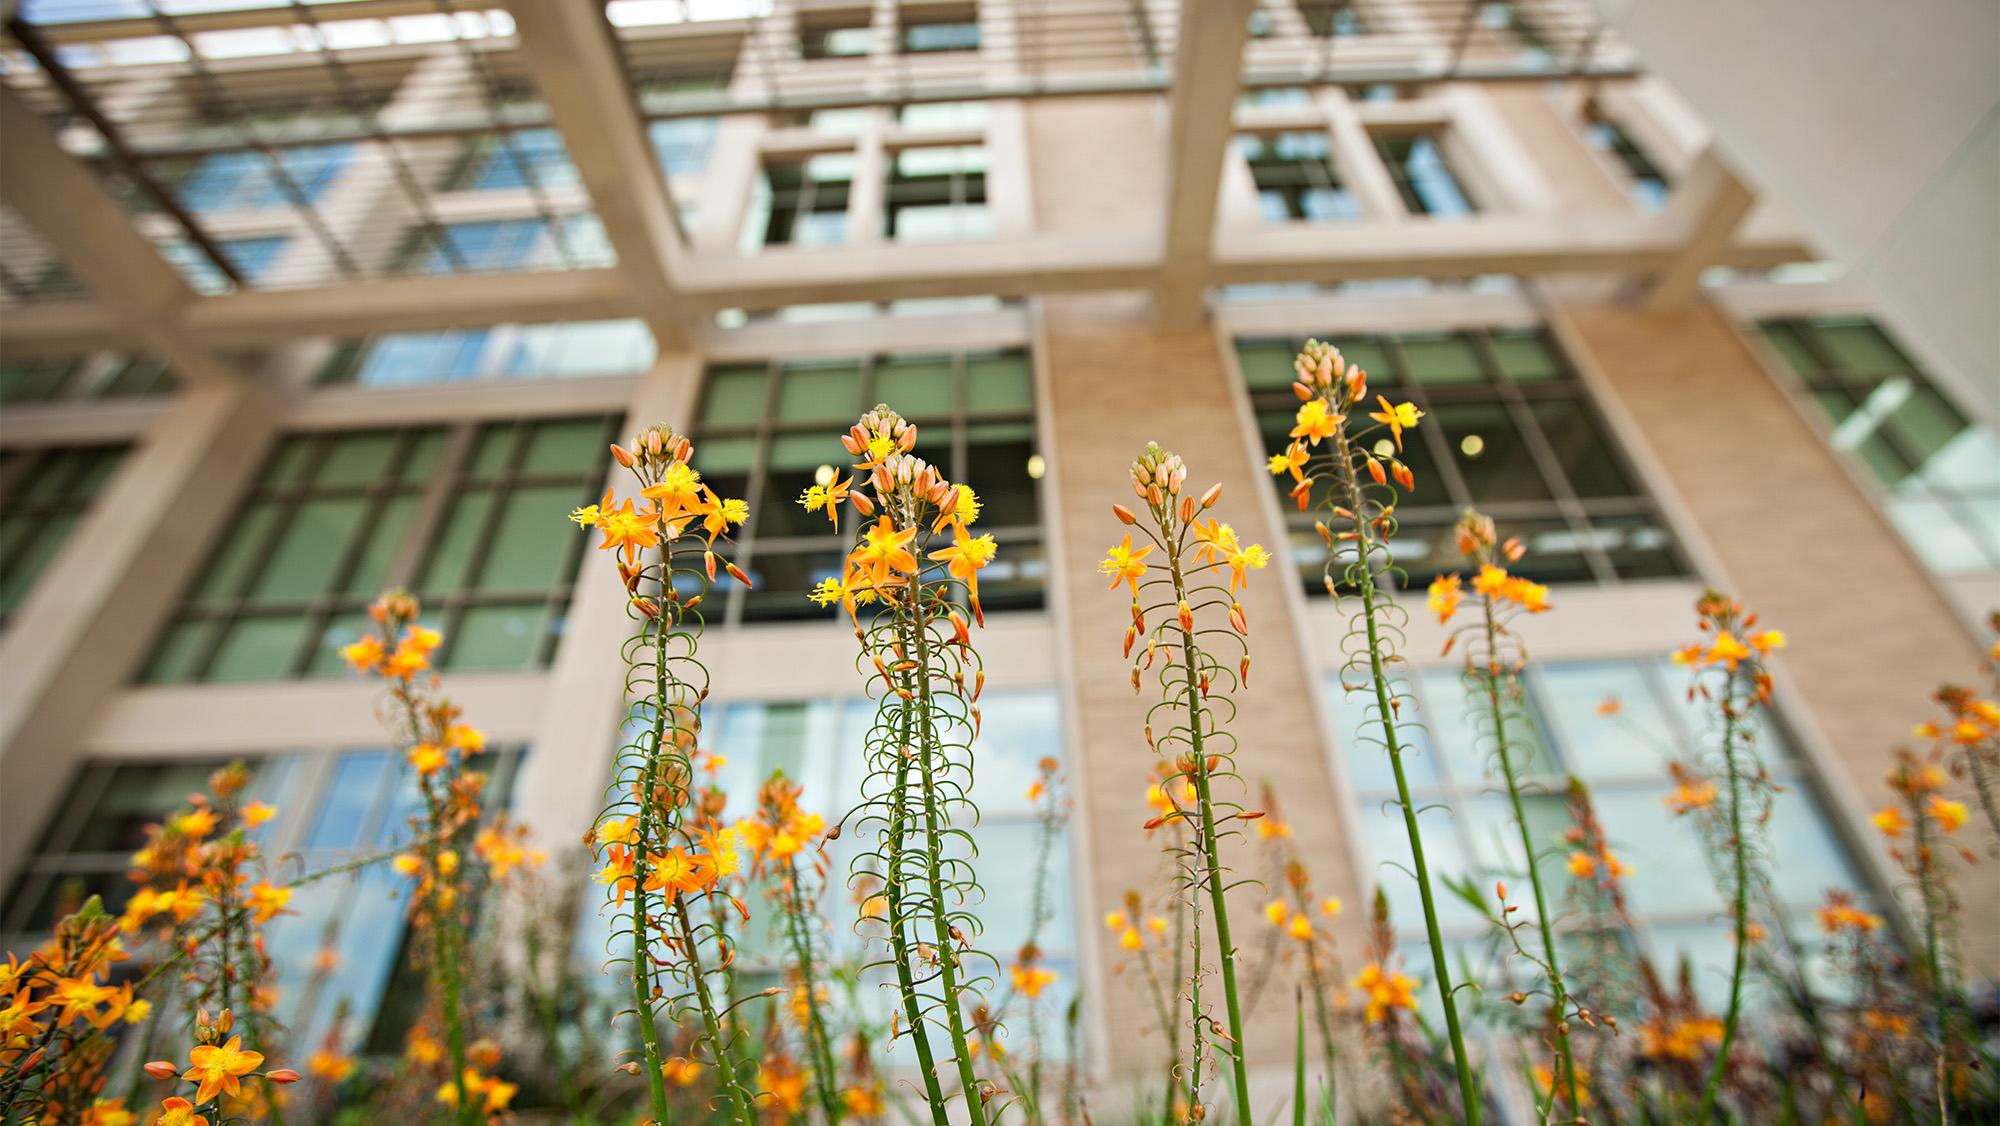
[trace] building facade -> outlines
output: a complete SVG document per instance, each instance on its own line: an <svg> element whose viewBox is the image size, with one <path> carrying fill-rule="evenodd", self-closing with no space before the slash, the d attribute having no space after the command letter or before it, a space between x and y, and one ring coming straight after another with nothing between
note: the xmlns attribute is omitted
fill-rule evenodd
<svg viewBox="0 0 2000 1126"><path fill-rule="evenodd" d="M1505 849L1422 584L1455 565L1447 529L1467 504L1492 513L1560 608L1525 625L1543 775L1585 777L1634 866L1635 942L1654 956L1721 964L1728 940L1691 831L1667 817L1664 760L1703 737L1667 655L1696 637L1692 603L1706 584L1736 593L1787 633L1765 748L1785 789L1771 823L1785 907L1804 921L1831 885L1892 910L1894 875L1868 822L1886 769L1939 683L1973 677L2000 586L2000 448L1989 406L1953 392L1967 379L1884 327L1776 200L1761 198L1714 153L1705 124L1581 3L1275 0L1200 4L516 0L507 10L370 0L264 7L29 1L9 24L0 101L0 506L0 935L25 946L75 886L116 896L135 835L223 761L245 756L286 818L277 850L331 858L393 837L408 799L364 685L337 660L376 590L408 585L448 637L439 659L450 692L493 740L496 786L552 848L577 840L596 815L623 708L619 644L631 627L610 564L563 520L605 487L608 442L658 420L696 436L705 477L752 508L732 552L754 581L719 604L702 651L714 677L708 728L744 795L774 765L806 781L808 803L836 815L851 794L862 693L849 630L804 595L838 566L841 543L795 507L858 412L885 400L921 426L920 454L979 491L1000 552L982 577L989 703L979 753L989 943L1019 944L1033 814L1019 798L1042 755L1059 752L1075 804L1057 872L1051 963L1083 995L1089 1057L1105 1075L1144 1068L1160 1049L1099 918L1160 868L1142 828L1153 760L1118 647L1130 610L1095 572L1133 456L1157 440L1222 489L1236 526L1280 558L1245 594L1255 671L1236 722L1245 777L1275 790L1321 892L1358 905L1380 884L1405 923L1416 909L1376 764L1340 685L1345 621L1319 588L1323 551L1263 469L1289 421L1289 358L1307 337L1335 340L1380 389L1426 410L1400 540L1412 689L1426 716L1420 770L1441 872L1473 875L1522 863ZM337 919L346 995L372 1014L401 948L389 874L312 895L274 936L286 981ZM1978 878L1964 885L1969 965L2000 973L2000 896ZM1290 1025L1271 1019L1253 1034L1289 1052ZM1469 942L1481 923L1448 915L1447 939Z"/></svg>

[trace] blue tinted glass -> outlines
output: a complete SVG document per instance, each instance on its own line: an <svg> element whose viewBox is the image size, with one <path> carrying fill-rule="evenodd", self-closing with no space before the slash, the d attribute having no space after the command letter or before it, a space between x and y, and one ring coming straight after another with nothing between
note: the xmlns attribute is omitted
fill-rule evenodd
<svg viewBox="0 0 2000 1126"><path fill-rule="evenodd" d="M447 273L459 268L475 271L514 269L530 265L547 225L541 218L529 218L458 223L444 226L442 234L445 245L432 245L421 259L418 269L428 273Z"/></svg>
<svg viewBox="0 0 2000 1126"><path fill-rule="evenodd" d="M718 119L710 117L660 119L649 124L648 131L663 170L669 175L694 174L705 169L717 130Z"/></svg>
<svg viewBox="0 0 2000 1126"><path fill-rule="evenodd" d="M1470 214L1473 210L1433 141L1428 137L1418 137L1411 143L1406 166L1407 173L1415 191L1424 203L1426 212L1433 217L1454 217Z"/></svg>
<svg viewBox="0 0 2000 1126"><path fill-rule="evenodd" d="M576 182L577 172L568 155L559 133L551 129L520 130L507 138L495 138L484 164L468 186L476 190L523 188L532 183L543 187L569 185Z"/></svg>
<svg viewBox="0 0 2000 1126"><path fill-rule="evenodd" d="M488 329L477 330L398 334L380 337L371 348L356 377L356 383L369 386L388 386L470 378L480 373L480 362L488 340Z"/></svg>
<svg viewBox="0 0 2000 1126"><path fill-rule="evenodd" d="M307 851L351 849L361 844L371 810L375 807L382 782L383 773L391 760L386 751L344 753L336 767L318 817L304 844Z"/></svg>

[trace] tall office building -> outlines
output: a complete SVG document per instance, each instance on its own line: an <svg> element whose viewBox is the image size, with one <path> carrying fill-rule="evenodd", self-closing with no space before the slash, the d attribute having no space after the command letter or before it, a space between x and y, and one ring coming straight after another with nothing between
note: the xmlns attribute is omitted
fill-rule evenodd
<svg viewBox="0 0 2000 1126"><path fill-rule="evenodd" d="M702 653L714 676L706 730L741 801L778 765L830 816L856 793L867 704L849 630L805 593L838 568L843 542L794 498L844 457L836 436L878 400L920 424L919 453L979 492L999 555L981 576L987 697L977 754L988 948L1011 951L1026 924L1035 818L1022 796L1043 754L1062 759L1075 811L1058 856L1047 958L1083 1005L1089 1059L1114 1077L1157 1058L1142 998L1097 919L1161 868L1143 828L1152 758L1119 649L1129 605L1096 574L1132 458L1152 439L1181 453L1245 535L1278 555L1244 595L1256 671L1235 720L1245 779L1274 788L1320 891L1359 905L1379 883L1411 935L1418 909L1381 763L1340 685L1346 619L1321 588L1322 545L1263 469L1291 422L1290 358L1309 336L1329 340L1427 418L1405 445L1418 485L1401 506L1411 689L1426 727L1413 768L1443 875L1515 865L1421 587L1457 565L1448 529L1468 504L1492 514L1559 608L1524 625L1540 773L1583 777L1630 866L1636 947L1719 966L1729 943L1694 834L1666 810L1664 762L1704 736L1668 654L1696 637L1692 602L1709 583L1741 596L1788 635L1762 745L1783 788L1770 823L1780 900L1803 921L1832 885L1892 911L1895 875L1866 817L1937 683L1973 677L2000 576L2000 453L1991 406L1909 327L1885 322L1786 209L1737 174L1690 106L1580 0L862 0L514 0L503 9L443 0L25 0L0 44L0 511L0 942L32 944L69 886L118 897L136 834L232 757L255 764L258 791L283 810L270 850L333 859L398 833L409 793L375 720L375 693L338 660L376 590L407 585L442 630L445 685L492 739L496 789L552 849L575 842L597 812L622 712L619 642L631 628L611 564L563 519L605 488L609 442L661 419L695 436L705 477L752 508L730 554L754 582L714 602ZM272 934L282 982L297 983L330 919L345 956L337 983L365 1043L402 940L393 876L382 872L305 892ZM1964 885L1970 966L2000 972L2000 901L1989 878ZM1470 949L1485 924L1447 903L1446 939ZM1252 1027L1289 1061L1289 1016Z"/></svg>

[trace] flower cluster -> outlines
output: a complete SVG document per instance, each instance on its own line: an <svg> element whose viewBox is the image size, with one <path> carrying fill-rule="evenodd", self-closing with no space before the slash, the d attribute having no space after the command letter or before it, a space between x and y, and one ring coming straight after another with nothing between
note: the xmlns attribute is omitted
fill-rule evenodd
<svg viewBox="0 0 2000 1126"><path fill-rule="evenodd" d="M1365 1019L1370 1025L1386 1023L1398 1009L1414 1012L1417 1007L1415 995L1416 981L1399 972L1385 971L1380 962L1370 962L1349 984L1366 995Z"/></svg>
<svg viewBox="0 0 2000 1126"><path fill-rule="evenodd" d="M1828 889L1826 897L1826 904L1817 911L1817 917L1823 931L1831 936L1850 931L1871 934L1881 929L1884 922L1883 917L1862 910L1854 905L1852 893L1842 889Z"/></svg>
<svg viewBox="0 0 2000 1126"><path fill-rule="evenodd" d="M0 1072L9 1087L7 1106L24 1105L31 1117L51 1122L124 1115L124 1098L100 1099L101 1073L118 1041L111 1031L121 1023L139 1024L148 1018L150 1002L136 998L130 981L115 988L105 982L113 963L128 957L120 942L120 920L103 912L101 902L94 897L59 923L50 941L23 960L11 953L0 967Z"/></svg>
<svg viewBox="0 0 2000 1126"><path fill-rule="evenodd" d="M144 1072L158 1079L172 1079L197 1084L191 1100L177 1095L163 1100L159 1123L181 1122L193 1126L206 1126L208 1120L200 1111L218 1109L222 1095L240 1098L244 1093L242 1079L255 1076L282 1085L298 1082L303 1077L296 1071L286 1069L258 1072L265 1060L263 1053L243 1048L241 1035L232 1035L234 1023L232 1011L225 1009L212 1021L206 1010L198 1011L195 1028L197 1044L190 1049L185 1070L170 1060L153 1061L145 1065Z"/></svg>
<svg viewBox="0 0 2000 1126"><path fill-rule="evenodd" d="M640 509L629 496L621 505L613 505L614 489L608 487L600 503L575 509L569 517L581 527L602 532L604 537L598 548L616 552L620 577L626 587L632 608L657 621L664 609L651 593L642 593L641 551L664 546L669 551L695 527L703 537L703 566L708 580L714 581L717 564L716 541L749 516L745 501L721 498L692 465L692 441L661 424L638 433L630 450L615 444L610 447L613 457L636 476L641 497L653 503ZM681 605L681 592L669 585L664 597L685 612L700 600ZM751 581L734 563L724 563L727 572L747 587Z"/></svg>
<svg viewBox="0 0 2000 1126"><path fill-rule="evenodd" d="M1968 819L1967 807L1961 802L1949 799L1942 793L1948 782L1946 772L1937 764L1935 752L1927 759L1918 759L1905 753L1887 775L1887 784L1902 800L1902 806L1885 805L1872 820L1887 838L1897 839L1919 822L1932 824L1947 834L1954 834Z"/></svg>
<svg viewBox="0 0 2000 1126"><path fill-rule="evenodd" d="M1286 452L1270 457L1267 468L1274 475L1290 473L1295 483L1291 493L1301 512L1307 509L1316 478L1308 470L1316 446L1331 438L1344 454L1348 437L1359 437L1361 432L1347 433L1349 410L1367 398L1367 376L1359 366L1348 364L1335 346L1311 339L1295 360L1294 394L1303 402L1297 409ZM1401 453L1403 433L1417 425L1424 413L1408 402L1391 404L1384 396L1376 396L1380 409L1366 416L1390 431L1391 439L1360 453L1360 463L1378 486L1392 478L1406 490L1414 488L1414 475L1394 453Z"/></svg>
<svg viewBox="0 0 2000 1126"><path fill-rule="evenodd" d="M932 466L912 454L918 429L883 404L866 413L841 440L856 460L854 476L807 488L799 502L809 511L826 511L838 530L840 502L846 499L863 516L877 518L844 562L841 577L824 579L811 595L822 607L838 601L852 615L858 605L880 597L894 601L923 569L912 545L924 531L927 515L929 537L951 532L951 544L924 554L927 559L943 563L947 574L965 587L974 619L983 625L977 575L994 557L998 547L991 535L972 536L969 530L982 508L971 487L951 484ZM874 495L856 491L853 486L864 479L876 489Z"/></svg>
<svg viewBox="0 0 2000 1126"><path fill-rule="evenodd" d="M1482 598L1490 613L1509 606L1532 614L1551 610L1547 587L1509 573L1501 563L1520 561L1526 550L1516 537L1499 543L1493 520L1469 509L1455 527L1456 548L1478 568L1471 581L1471 590ZM1464 577L1454 573L1438 575L1429 586L1428 605L1444 625L1455 615L1464 596Z"/></svg>

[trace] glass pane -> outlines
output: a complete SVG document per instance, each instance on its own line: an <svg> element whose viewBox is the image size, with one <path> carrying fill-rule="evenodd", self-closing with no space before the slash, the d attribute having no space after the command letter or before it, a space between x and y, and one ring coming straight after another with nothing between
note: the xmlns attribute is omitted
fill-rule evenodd
<svg viewBox="0 0 2000 1126"><path fill-rule="evenodd" d="M1538 333L1518 333L1496 332L1491 336L1491 345L1495 357L1504 371L1517 382L1538 382L1561 378L1564 374L1561 364L1543 336Z"/></svg>
<svg viewBox="0 0 2000 1126"><path fill-rule="evenodd" d="M515 489L505 502L477 582L478 589L540 591L552 587L564 579L564 567L575 541L565 523L568 513L578 506L580 496L574 485Z"/></svg>
<svg viewBox="0 0 2000 1126"><path fill-rule="evenodd" d="M1639 790L1599 791L1594 796L1595 812L1607 835L1611 851L1632 870L1627 878L1628 893L1635 909L1648 912L1720 910L1724 904L1710 877L1706 858L1693 819L1672 815L1662 800L1667 791L1664 784Z"/></svg>
<svg viewBox="0 0 2000 1126"><path fill-rule="evenodd" d="M1358 813L1358 822L1366 841L1370 862L1365 878L1382 888L1389 902L1392 921L1407 929L1416 927L1424 918L1421 894L1413 877L1414 865L1402 810L1369 803ZM1444 926L1474 926L1484 921L1470 906L1449 891L1443 881L1447 878L1457 880L1473 874L1456 826L1446 811L1435 809L1421 815L1425 851L1439 922Z"/></svg>
<svg viewBox="0 0 2000 1126"><path fill-rule="evenodd" d="M124 450L120 448L81 451L84 464L79 474L69 487L69 495L79 499L94 497L110 479L123 459Z"/></svg>
<svg viewBox="0 0 2000 1126"><path fill-rule="evenodd" d="M780 371L781 382L776 418L781 421L798 422L813 421L851 423L859 413L858 401L860 368L855 362L824 365L789 365Z"/></svg>
<svg viewBox="0 0 2000 1126"><path fill-rule="evenodd" d="M1966 420L1942 395L1927 386L1914 387L1902 404L1886 420L1885 426L1888 433L1918 465L1923 465L1967 428Z"/></svg>
<svg viewBox="0 0 2000 1126"><path fill-rule="evenodd" d="M1335 337L1332 342L1340 352L1346 364L1350 366L1359 366L1370 376L1373 383L1386 386L1393 383L1396 378L1394 369L1379 338L1369 337Z"/></svg>
<svg viewBox="0 0 2000 1126"><path fill-rule="evenodd" d="M289 674L291 660L299 645L306 624L300 616L242 617L229 626L204 679L219 682L250 681L281 678Z"/></svg>
<svg viewBox="0 0 2000 1126"><path fill-rule="evenodd" d="M998 545L995 557L979 574L982 607L989 614L1004 611L1029 611L1042 609L1044 603L1048 567L1041 542L1011 540Z"/></svg>
<svg viewBox="0 0 2000 1126"><path fill-rule="evenodd" d="M392 431L343 435L333 439L316 478L316 485L333 486L367 484L385 477L398 438Z"/></svg>
<svg viewBox="0 0 2000 1126"><path fill-rule="evenodd" d="M1892 495L1884 501L1885 514L1930 569L1947 574L1970 573L1991 569L1994 565L1970 530L1960 523L1943 500L1923 495Z"/></svg>
<svg viewBox="0 0 2000 1126"><path fill-rule="evenodd" d="M460 493L455 499L442 530L435 541L430 560L419 587L423 591L435 594L453 590L459 585L467 560L491 502L491 494L484 490L468 490Z"/></svg>
<svg viewBox="0 0 2000 1126"><path fill-rule="evenodd" d="M967 466L964 483L973 488L983 506L978 524L985 527L1038 524L1040 516L1036 480L1029 475L1029 461L1036 453L1031 428L1028 424L977 426L967 429Z"/></svg>
<svg viewBox="0 0 2000 1126"><path fill-rule="evenodd" d="M1580 400L1560 399L1533 402L1531 409L1575 493L1584 498L1633 496L1635 492L1613 452L1585 405Z"/></svg>
<svg viewBox="0 0 2000 1126"><path fill-rule="evenodd" d="M1552 496L1506 407L1500 404L1447 404L1436 407L1436 421L1445 435L1475 503L1548 500Z"/></svg>
<svg viewBox="0 0 2000 1126"><path fill-rule="evenodd" d="M1861 886L1818 801L1796 781L1774 797L1768 829L1772 867L1771 885L1779 899L1802 908L1816 907L1824 902L1824 892L1835 887L1858 891Z"/></svg>
<svg viewBox="0 0 2000 1126"><path fill-rule="evenodd" d="M1670 577L1684 575L1686 571L1673 549L1670 535L1655 517L1644 515L1597 517L1592 522L1597 541L1608 557L1619 577L1626 579Z"/></svg>
<svg viewBox="0 0 2000 1126"><path fill-rule="evenodd" d="M1486 382L1487 376L1471 343L1462 336L1436 339L1406 338L1400 342L1411 378L1423 385L1460 385Z"/></svg>
<svg viewBox="0 0 2000 1126"><path fill-rule="evenodd" d="M215 624L208 621L187 621L175 624L166 635L156 650L142 679L149 683L181 683L193 679L194 663L206 649Z"/></svg>
<svg viewBox="0 0 2000 1126"><path fill-rule="evenodd" d="M1642 670L1632 663L1605 663L1545 665L1538 678L1542 699L1549 704L1568 766L1589 781L1630 776L1657 779L1663 769L1663 761L1682 752L1666 714L1660 707ZM1598 709L1609 700L1618 702L1614 713L1606 715Z"/></svg>
<svg viewBox="0 0 2000 1126"><path fill-rule="evenodd" d="M364 613L348 613L335 616L322 632L318 644L309 659L305 674L309 678L342 679L352 674L352 668L339 651L371 631L371 621Z"/></svg>
<svg viewBox="0 0 2000 1126"><path fill-rule="evenodd" d="M1239 345L1238 358L1246 384L1252 391L1265 390L1285 390L1297 379L1293 365L1296 353L1288 344L1281 343Z"/></svg>
<svg viewBox="0 0 2000 1126"><path fill-rule="evenodd" d="M878 363L874 375L875 380L873 398L889 405L906 418L918 420L949 414L953 406L952 361L949 356L931 357L895 357Z"/></svg>
<svg viewBox="0 0 2000 1126"><path fill-rule="evenodd" d="M1764 325L1766 339L1795 372L1803 376L1811 376L1821 373L1822 367L1803 342L1798 333L1792 326L1774 323Z"/></svg>
<svg viewBox="0 0 2000 1126"><path fill-rule="evenodd" d="M438 466L445 442L445 434L443 430L432 429L419 432L404 465L403 476L404 481L422 481L428 479Z"/></svg>
<svg viewBox="0 0 2000 1126"><path fill-rule="evenodd" d="M824 464L843 471L855 460L838 438L831 433L777 434L771 441L770 467L775 471L815 470Z"/></svg>
<svg viewBox="0 0 2000 1126"><path fill-rule="evenodd" d="M747 474L753 465L757 440L747 437L735 438L706 438L695 443L694 466L707 478Z"/></svg>
<svg viewBox="0 0 2000 1126"><path fill-rule="evenodd" d="M252 600L268 602L308 599L326 589L370 503L362 498L310 500L298 505L251 592Z"/></svg>
<svg viewBox="0 0 2000 1126"><path fill-rule="evenodd" d="M1385 748L1380 725L1374 719L1374 698L1371 690L1346 691L1336 677L1328 677L1326 690L1340 752L1352 785L1366 806L1396 790L1394 773ZM1437 756L1423 727L1398 726L1398 740L1404 748L1403 762L1406 778L1413 787L1435 786L1438 781Z"/></svg>
<svg viewBox="0 0 2000 1126"><path fill-rule="evenodd" d="M362 845L368 831L369 814L376 806L383 787L385 772L391 768L391 757L385 752L367 751L342 754L335 768L317 817L303 845L307 851L353 849Z"/></svg>
<svg viewBox="0 0 2000 1126"><path fill-rule="evenodd" d="M1822 324L1814 328L1820 344L1840 368L1850 373L1863 375L1884 374L1909 370L1912 365L1878 328L1868 323Z"/></svg>
<svg viewBox="0 0 2000 1126"><path fill-rule="evenodd" d="M278 486L296 483L299 479L311 450L317 443L315 439L307 437L294 437L284 441L273 454L265 469L262 480L264 484Z"/></svg>
<svg viewBox="0 0 2000 1126"><path fill-rule="evenodd" d="M505 469L514 446L515 428L512 424L501 424L483 427L478 436L472 456L468 460L465 472L470 477L489 478L498 474Z"/></svg>
<svg viewBox="0 0 2000 1126"><path fill-rule="evenodd" d="M40 522L40 534L17 553L10 553L5 573L0 575L0 614L10 614L33 585L40 573L64 542L79 516L74 513L60 513ZM10 530L28 521L10 522Z"/></svg>
<svg viewBox="0 0 2000 1126"><path fill-rule="evenodd" d="M789 553L759 552L748 568L753 587L744 595L743 619L749 621L829 619L841 612L838 604L823 609L807 598L807 592L824 579L839 577L844 557L837 552Z"/></svg>
<svg viewBox="0 0 2000 1126"><path fill-rule="evenodd" d="M371 595L378 591L385 580L387 569L401 545L417 502L414 496L399 494L384 501L362 554L344 587L345 593Z"/></svg>
<svg viewBox="0 0 2000 1126"><path fill-rule="evenodd" d="M1584 552L1586 544L1598 542L1593 534L1580 534L1560 519L1496 521L1496 533L1501 542L1511 537L1519 539L1526 549L1526 555L1509 569L1514 573L1540 583L1555 584L1593 581L1594 576Z"/></svg>
<svg viewBox="0 0 2000 1126"><path fill-rule="evenodd" d="M1482 690L1470 689L1458 668L1426 669L1421 676L1425 707L1413 717L1427 727L1434 741L1441 747L1455 779L1467 793L1478 791L1486 782L1505 788L1490 716L1490 702ZM1517 767L1524 777L1555 774L1553 763L1538 734L1529 700L1508 709L1509 739Z"/></svg>
<svg viewBox="0 0 2000 1126"><path fill-rule="evenodd" d="M973 412L1028 412L1033 410L1034 402L1031 369L1028 357L1020 354L968 356L966 360L967 410Z"/></svg>
<svg viewBox="0 0 2000 1126"><path fill-rule="evenodd" d="M235 597L249 577L247 570L256 556L262 551L265 540L275 522L280 506L272 502L253 503L240 514L222 547L212 559L194 598L197 603Z"/></svg>
<svg viewBox="0 0 2000 1126"><path fill-rule="evenodd" d="M712 368L707 379L706 395L701 415L702 422L711 425L754 424L762 417L768 369L762 365Z"/></svg>
<svg viewBox="0 0 2000 1126"><path fill-rule="evenodd" d="M534 427L521 468L522 473L583 473L597 465L601 455L608 453L603 436L603 422L594 418L569 421L539 423Z"/></svg>
<svg viewBox="0 0 2000 1126"><path fill-rule="evenodd" d="M455 671L514 670L532 667L541 636L542 604L470 608L463 614L444 667Z"/></svg>

